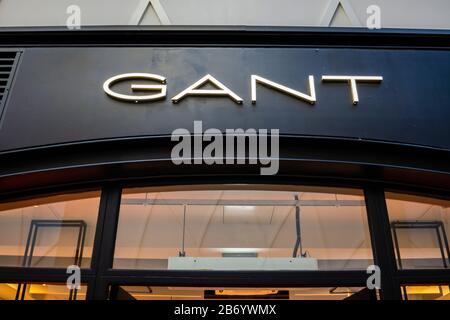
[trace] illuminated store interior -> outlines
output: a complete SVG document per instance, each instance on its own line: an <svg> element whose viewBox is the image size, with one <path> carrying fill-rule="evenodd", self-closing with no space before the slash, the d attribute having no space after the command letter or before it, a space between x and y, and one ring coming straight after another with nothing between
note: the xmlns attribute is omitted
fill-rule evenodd
<svg viewBox="0 0 450 320"><path fill-rule="evenodd" d="M114 269L226 271L305 271L364 270L374 263L364 194L361 190L315 187L260 185L223 185L219 186L200 186L161 191L154 187L122 189L113 265ZM78 257L82 268L88 268L91 262L101 192L91 191L6 203L0 207L0 265L5 266L19 266L45 268L65 267ZM397 265L404 269L440 269L448 267L448 240L445 232L450 229L450 201L391 193L386 193L386 201L392 229L397 229L392 244L396 245ZM130 296L136 299L218 299L236 296L247 298L263 297L277 299L344 299L364 290L360 287L272 288L149 286L134 286L124 285L111 288L116 297ZM9 299L24 290L23 299L65 299L69 294L64 284L38 283L19 286L13 282L0 285L0 298ZM403 286L403 293L409 299L450 299L448 286ZM86 284L77 290L76 299L85 299ZM430 227L420 227L422 223L428 223Z"/></svg>

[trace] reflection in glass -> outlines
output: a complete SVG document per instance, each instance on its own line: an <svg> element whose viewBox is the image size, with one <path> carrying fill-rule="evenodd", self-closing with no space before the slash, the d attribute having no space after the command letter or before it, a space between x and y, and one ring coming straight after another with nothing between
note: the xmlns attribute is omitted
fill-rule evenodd
<svg viewBox="0 0 450 320"><path fill-rule="evenodd" d="M399 269L441 269L450 267L450 255L448 235L448 231L450 227L450 201L414 196L391 193L386 193L386 198L391 226L391 231Z"/></svg>
<svg viewBox="0 0 450 320"><path fill-rule="evenodd" d="M278 187L268 186L256 191L254 186L233 185L206 189L158 192L150 189L126 189L122 196L114 262L114 268L133 269L172 269L221 270L339 270L364 269L373 262L363 193L356 190L293 187L284 191L275 191Z"/></svg>
<svg viewBox="0 0 450 320"><path fill-rule="evenodd" d="M98 213L100 197L100 192L86 192L82 193L71 194L0 204L0 266L51 267L59 267L66 268L70 265L80 265L84 267L89 267Z"/></svg>

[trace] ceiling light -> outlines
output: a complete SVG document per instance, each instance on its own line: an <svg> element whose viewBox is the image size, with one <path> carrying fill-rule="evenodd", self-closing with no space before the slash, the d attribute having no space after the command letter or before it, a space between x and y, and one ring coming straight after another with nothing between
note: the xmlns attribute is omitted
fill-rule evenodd
<svg viewBox="0 0 450 320"><path fill-rule="evenodd" d="M244 211L250 211L255 209L255 206L251 206L235 205L227 205L226 204L225 209L237 210Z"/></svg>
<svg viewBox="0 0 450 320"><path fill-rule="evenodd" d="M263 249L255 248L223 248L219 250L222 253L255 253L263 251L261 250Z"/></svg>

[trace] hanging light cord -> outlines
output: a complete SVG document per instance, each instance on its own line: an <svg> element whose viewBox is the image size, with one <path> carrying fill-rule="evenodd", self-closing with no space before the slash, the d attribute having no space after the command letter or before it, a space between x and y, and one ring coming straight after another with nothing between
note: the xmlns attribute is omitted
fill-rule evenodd
<svg viewBox="0 0 450 320"><path fill-rule="evenodd" d="M301 237L300 215L300 207L298 203L297 203L295 207L295 213L296 237L296 241L293 252L293 256L294 258L299 256L299 250L300 252L300 256L302 257L306 257L307 253L303 251ZM296 196L295 194L294 199L298 202L299 198L297 194Z"/></svg>

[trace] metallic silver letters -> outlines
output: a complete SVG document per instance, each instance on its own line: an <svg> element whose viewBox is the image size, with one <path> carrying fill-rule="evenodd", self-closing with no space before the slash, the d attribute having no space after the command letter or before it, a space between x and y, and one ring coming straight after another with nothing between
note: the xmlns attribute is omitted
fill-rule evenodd
<svg viewBox="0 0 450 320"><path fill-rule="evenodd" d="M358 95L356 82L373 82L378 83L382 81L384 77L378 76L339 76L326 75L322 76L322 81L327 82L325 81L332 82L348 82L350 86L351 89L352 99L353 104L356 105L359 101L359 97Z"/></svg>
<svg viewBox="0 0 450 320"><path fill-rule="evenodd" d="M166 94L166 85L150 85L132 84L130 88L134 91L151 91L160 90L160 93L149 95L127 95L118 93L111 90L111 85L117 82L125 80L134 79L142 79L155 80L160 82L164 84L166 83L166 78L162 76L153 74L143 73L128 73L115 76L110 78L104 82L103 87L104 92L108 95L119 100L126 101L137 102L152 101L161 99L165 98Z"/></svg>
<svg viewBox="0 0 450 320"><path fill-rule="evenodd" d="M144 73L127 73L112 77L106 80L103 85L103 89L106 94L111 97L122 101L137 102L155 101L156 100L165 99L167 93L166 78L160 75ZM171 99L173 103L177 103L188 96L199 96L214 97L223 96L228 97L238 104L243 104L243 99L211 75L209 73L176 95ZM254 105L257 100L257 84L259 83L268 87L312 104L316 103L316 93L315 89L314 76L308 75L309 89L309 95L257 75L251 75L251 100ZM365 76L343 75L323 75L321 79L324 82L347 82L350 86L353 105L355 105L359 102L359 98L357 88L357 82L379 83L383 80L383 76ZM158 93L149 95L128 95L115 92L110 87L117 82L133 79L140 79L157 81L161 83L156 85L146 84L131 84L132 91L159 91ZM201 89L199 88L208 82L212 84L218 89Z"/></svg>

